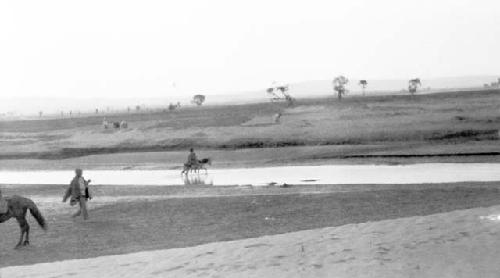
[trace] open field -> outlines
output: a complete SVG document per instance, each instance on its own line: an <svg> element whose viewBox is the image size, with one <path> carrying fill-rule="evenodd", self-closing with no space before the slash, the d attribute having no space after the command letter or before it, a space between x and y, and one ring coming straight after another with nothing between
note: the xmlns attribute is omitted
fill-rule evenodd
<svg viewBox="0 0 500 278"><path fill-rule="evenodd" d="M180 153L193 146L216 157L223 168L232 155L239 155L232 150L242 150L237 165L278 164L289 161L313 163L319 161L367 160L386 162L433 160L474 160L484 156L495 157L499 155L497 147L500 124L500 99L498 90L486 91L445 93L415 96L386 96L346 98L341 102L331 99L317 99L299 100L296 106L287 108L280 104L265 103L257 104L187 108L172 112L106 115L108 121L127 120L130 128L123 130L104 130L101 126L102 116L46 120L0 121L2 149L0 155L1 159L49 159L70 158L94 154L109 154L129 152L141 152L130 161L140 161L153 167L161 161L169 167L179 165ZM278 150L270 153L267 149L249 159L244 159L248 154L247 149L254 150L268 147L287 147L285 152ZM280 123L273 123L273 115L279 111L283 114ZM161 157L143 152L169 152ZM275 159L278 152L287 153Z"/></svg>
<svg viewBox="0 0 500 278"><path fill-rule="evenodd" d="M71 220L68 214L75 210L66 205L67 211L53 210L43 204L46 197L59 200L63 188L59 186L17 186L4 188L6 195L17 193L32 197L40 206L48 221L49 229L45 234L32 222L31 246L18 251L12 249L19 232L16 221L10 221L1 225L2 233L0 240L0 266L27 264L67 259L84 258L141 251L192 246L207 243L257 237L303 230L421 215L426 215L476 207L500 205L500 189L497 183L461 183L459 184L360 186L318 186L306 187L245 189L239 188L180 187L176 188L154 187L104 187L96 192L95 200L90 201L91 221ZM91 208L102 198L125 196L150 196L145 200L114 201Z"/></svg>

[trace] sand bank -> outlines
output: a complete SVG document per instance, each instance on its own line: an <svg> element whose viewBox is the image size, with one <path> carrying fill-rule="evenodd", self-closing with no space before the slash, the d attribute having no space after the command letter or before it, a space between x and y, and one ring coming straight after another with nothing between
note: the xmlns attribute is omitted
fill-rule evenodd
<svg viewBox="0 0 500 278"><path fill-rule="evenodd" d="M500 205L487 208L478 208L424 216L411 217L295 232L277 235L233 241L212 243L191 247L126 254L14 267L7 267L0 270L0 274L5 277L98 277L104 275L108 277L306 277L496 277L500 271L498 256L500 252L500 220Z"/></svg>

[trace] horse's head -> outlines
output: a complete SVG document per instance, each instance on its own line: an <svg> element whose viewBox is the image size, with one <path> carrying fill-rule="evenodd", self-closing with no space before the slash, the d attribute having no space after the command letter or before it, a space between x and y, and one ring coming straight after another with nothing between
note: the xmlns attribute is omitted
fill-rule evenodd
<svg viewBox="0 0 500 278"><path fill-rule="evenodd" d="M205 164L211 165L211 159L209 158L204 158L203 160L202 158L202 163Z"/></svg>

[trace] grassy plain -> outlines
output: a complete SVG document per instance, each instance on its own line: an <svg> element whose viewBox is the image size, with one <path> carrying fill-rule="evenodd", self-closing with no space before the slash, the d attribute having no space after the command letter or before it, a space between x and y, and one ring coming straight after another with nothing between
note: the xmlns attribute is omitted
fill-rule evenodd
<svg viewBox="0 0 500 278"><path fill-rule="evenodd" d="M74 118L0 121L0 158L9 162L1 162L1 166L25 164L37 168L35 159L50 159L48 166L56 168L64 167L53 160L71 158L63 164L82 163L82 157L90 155L105 155L91 157L98 163L129 161L122 167L159 167L173 167L183 161L187 147L194 147L208 156L215 157L220 167L249 166L265 164L314 163L327 160L335 163L372 161L386 163L401 163L417 161L496 161L499 154L498 143L500 124L500 91L481 91L457 92L410 96L395 96L351 97L339 102L332 98L299 100L295 106L289 107L274 103L196 107L187 107L174 111L152 111L141 113L98 115L90 115ZM126 120L130 128L121 130L103 129L101 123L104 115L108 121ZM273 114L282 113L280 123L273 122Z"/></svg>

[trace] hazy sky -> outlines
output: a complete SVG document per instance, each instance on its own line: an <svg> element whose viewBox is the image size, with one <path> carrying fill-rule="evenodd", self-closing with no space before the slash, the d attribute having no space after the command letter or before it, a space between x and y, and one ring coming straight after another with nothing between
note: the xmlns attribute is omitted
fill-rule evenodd
<svg viewBox="0 0 500 278"><path fill-rule="evenodd" d="M318 1L234 1L201 0L157 1L91 0L31 1L5 0L0 2L0 95L5 96L139 96L159 96L198 93L213 94L219 92L244 91L267 87L273 80L292 82L307 80L330 79L335 75L344 74L349 77L371 79L429 77L492 74L500 74L500 1L461 0L439 1L370 0Z"/></svg>

